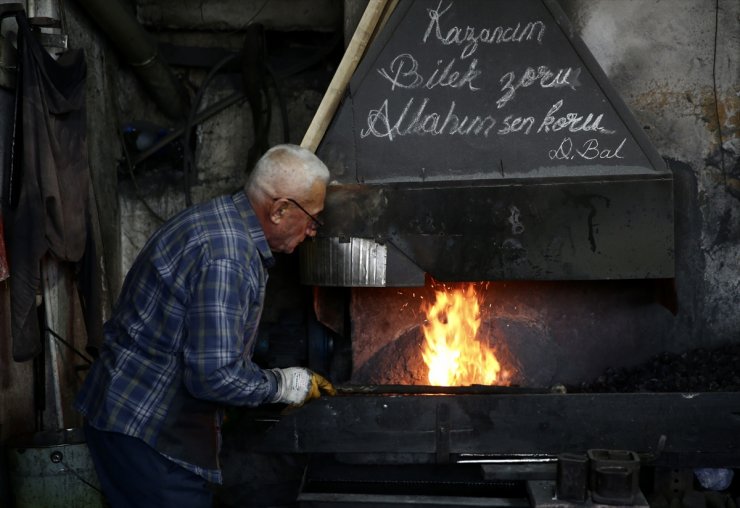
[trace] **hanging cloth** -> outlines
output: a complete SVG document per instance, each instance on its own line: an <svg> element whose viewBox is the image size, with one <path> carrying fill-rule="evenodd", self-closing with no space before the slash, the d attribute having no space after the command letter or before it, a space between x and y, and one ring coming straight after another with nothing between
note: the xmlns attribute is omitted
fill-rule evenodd
<svg viewBox="0 0 740 508"><path fill-rule="evenodd" d="M4 223L4 213L6 206L6 196L9 180L10 159L12 139L12 129L13 123L9 121L0 122L0 238L0 281L7 279L9 275L9 269L7 259L7 253L5 244ZM14 115L15 93L0 86L0 118L12 119Z"/></svg>
<svg viewBox="0 0 740 508"><path fill-rule="evenodd" d="M9 270L7 262L7 257L5 244L4 237L4 232L3 219L0 213L0 281L7 279L9 275Z"/></svg>
<svg viewBox="0 0 740 508"><path fill-rule="evenodd" d="M85 84L86 66L82 50L67 51L54 60L36 39L23 12L16 15L18 25L18 58L21 68L18 85L21 97L20 113L16 118L16 132L23 136L12 176L18 181L17 195L11 195L11 205L8 215L6 237L10 269L11 309L11 330L13 341L13 356L16 361L29 360L41 352L40 334L36 306L36 296L40 287L40 261L48 251L60 260L78 262L84 255L87 238L86 210L89 202L89 176L86 141L85 102Z"/></svg>

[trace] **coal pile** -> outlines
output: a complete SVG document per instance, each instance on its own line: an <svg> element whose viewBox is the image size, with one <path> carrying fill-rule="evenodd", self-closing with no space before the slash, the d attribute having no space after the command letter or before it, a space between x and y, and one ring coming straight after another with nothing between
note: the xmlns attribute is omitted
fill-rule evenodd
<svg viewBox="0 0 740 508"><path fill-rule="evenodd" d="M635 367L618 369L608 369L594 381L567 387L568 393L645 392L715 392L726 391L731 392L740 391L740 344L731 344L713 349L699 348L678 354L670 353L662 353Z"/></svg>

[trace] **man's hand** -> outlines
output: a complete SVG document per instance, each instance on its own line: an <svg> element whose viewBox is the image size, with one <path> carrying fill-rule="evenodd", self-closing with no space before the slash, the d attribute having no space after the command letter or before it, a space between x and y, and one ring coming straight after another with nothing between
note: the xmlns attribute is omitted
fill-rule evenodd
<svg viewBox="0 0 740 508"><path fill-rule="evenodd" d="M285 403L296 406L300 406L309 400L320 397L323 394L336 395L336 391L330 382L320 375L308 369L299 367L290 367L288 368L271 370L275 375L277 379L277 391L271 402L276 402Z"/></svg>

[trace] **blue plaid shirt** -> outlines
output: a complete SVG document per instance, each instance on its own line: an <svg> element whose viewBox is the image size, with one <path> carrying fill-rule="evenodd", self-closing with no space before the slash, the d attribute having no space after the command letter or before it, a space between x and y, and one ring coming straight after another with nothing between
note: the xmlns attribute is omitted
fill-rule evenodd
<svg viewBox="0 0 740 508"><path fill-rule="evenodd" d="M90 425L101 430L121 433L141 439L154 448L176 391L184 386L193 397L225 405L254 406L270 400L276 389L274 374L260 368L251 361L264 299L268 268L274 260L260 225L244 192L224 197L186 209L171 219L147 242L128 273L111 319L105 325L100 357L94 363L76 400L76 408L86 416ZM219 469L206 469L169 457L212 483L222 483Z"/></svg>

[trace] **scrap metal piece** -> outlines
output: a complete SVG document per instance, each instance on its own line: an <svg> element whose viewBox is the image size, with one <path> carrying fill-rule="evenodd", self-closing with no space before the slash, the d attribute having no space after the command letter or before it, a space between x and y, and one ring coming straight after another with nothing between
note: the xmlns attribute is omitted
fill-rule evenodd
<svg viewBox="0 0 740 508"><path fill-rule="evenodd" d="M372 240L357 238L350 238L345 241L336 237L320 241L309 241L301 247L300 254L302 282L309 284L319 280L325 285L334 286L349 286L382 287L386 286L386 269L387 247Z"/></svg>
<svg viewBox="0 0 740 508"><path fill-rule="evenodd" d="M579 501L584 501L587 496L588 482L589 478L588 457L584 454L563 453L558 456L557 471L557 498L564 500Z"/></svg>
<svg viewBox="0 0 740 508"><path fill-rule="evenodd" d="M639 476L640 460L636 453L628 450L615 450L593 449L586 452L590 462L589 483L593 501L608 504L612 504L632 505L639 489Z"/></svg>

